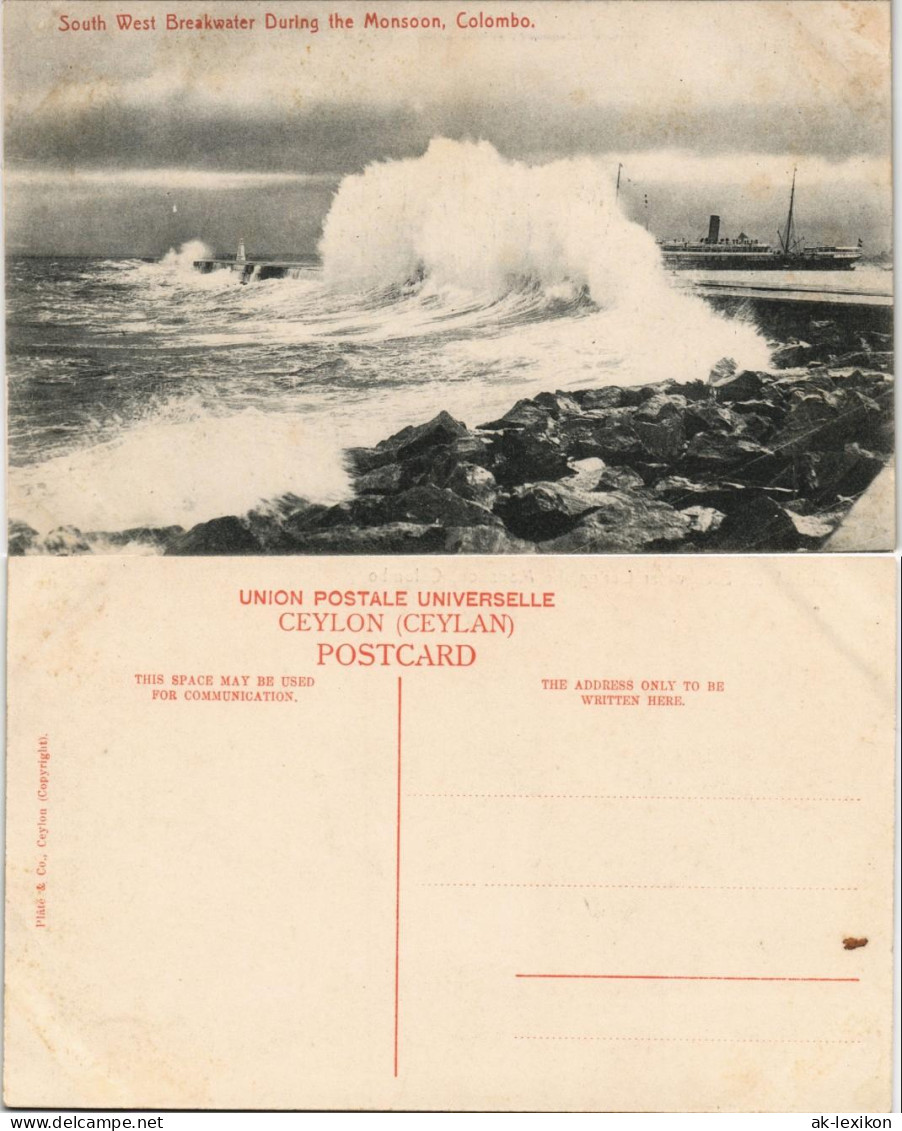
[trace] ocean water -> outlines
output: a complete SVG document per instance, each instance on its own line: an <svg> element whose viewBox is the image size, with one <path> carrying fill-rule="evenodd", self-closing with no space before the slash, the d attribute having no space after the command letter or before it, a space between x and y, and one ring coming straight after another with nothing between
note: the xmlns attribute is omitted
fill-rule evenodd
<svg viewBox="0 0 902 1131"><path fill-rule="evenodd" d="M200 275L191 262L210 251L197 242L173 250L160 261L14 258L7 263L9 422L9 516L44 533L63 524L94 532L192 523L247 510L289 492L319 501L337 501L350 490L342 452L349 446L370 444L444 409L472 425L492 419L520 398L546 390L703 378L722 356L749 368L768 365L768 344L748 320L723 318L664 271L652 236L620 214L607 171L588 159L531 167L505 161L488 145L439 142L417 160L375 165L341 183L325 223L320 252L286 278L240 285L231 271Z"/></svg>

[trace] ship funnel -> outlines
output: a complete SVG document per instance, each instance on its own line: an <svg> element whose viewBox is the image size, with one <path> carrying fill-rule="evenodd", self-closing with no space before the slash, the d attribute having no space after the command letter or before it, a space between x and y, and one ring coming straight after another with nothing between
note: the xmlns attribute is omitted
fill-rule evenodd
<svg viewBox="0 0 902 1131"><path fill-rule="evenodd" d="M709 228L706 242L710 244L717 244L719 237L720 217L717 215L711 215L709 219Z"/></svg>

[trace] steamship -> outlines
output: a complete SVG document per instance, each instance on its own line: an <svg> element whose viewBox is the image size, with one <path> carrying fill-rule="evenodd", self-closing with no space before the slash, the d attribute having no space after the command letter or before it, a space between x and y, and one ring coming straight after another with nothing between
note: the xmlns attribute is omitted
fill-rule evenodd
<svg viewBox="0 0 902 1131"><path fill-rule="evenodd" d="M720 216L710 215L708 235L695 242L684 240L658 240L667 269L676 270L852 270L862 254L860 239L857 246L843 247L830 245L804 246L794 235L794 217L795 173L794 169L787 222L785 231L780 233L780 246L776 248L740 233L736 239L720 238Z"/></svg>

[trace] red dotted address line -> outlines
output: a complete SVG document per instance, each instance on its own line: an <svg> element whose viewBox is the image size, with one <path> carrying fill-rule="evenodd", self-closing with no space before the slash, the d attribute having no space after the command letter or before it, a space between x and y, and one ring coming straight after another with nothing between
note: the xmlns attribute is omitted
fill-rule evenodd
<svg viewBox="0 0 902 1131"><path fill-rule="evenodd" d="M795 1038L734 1038L688 1037L581 1035L558 1035L515 1035L513 1039L521 1041L582 1041L627 1042L710 1043L781 1044L837 1045L859 1045L865 1043L860 1039L817 1039Z"/></svg>
<svg viewBox="0 0 902 1131"><path fill-rule="evenodd" d="M488 793L466 792L411 792L407 797L423 799L493 799L516 800L576 800L643 801L740 802L786 802L839 803L862 802L862 797L846 796L791 796L769 795L678 795L543 793Z"/></svg>
<svg viewBox="0 0 902 1131"><path fill-rule="evenodd" d="M736 975L687 975L584 973L518 973L514 976L519 979L594 980L703 981L727 982L828 983L857 983L861 980L857 977L826 977L770 975L766 976Z"/></svg>
<svg viewBox="0 0 902 1131"><path fill-rule="evenodd" d="M441 888L536 888L571 889L634 890L739 891L750 892L855 892L860 890L856 887L774 886L651 884L572 882L488 882L466 881L437 881L420 883L420 887Z"/></svg>

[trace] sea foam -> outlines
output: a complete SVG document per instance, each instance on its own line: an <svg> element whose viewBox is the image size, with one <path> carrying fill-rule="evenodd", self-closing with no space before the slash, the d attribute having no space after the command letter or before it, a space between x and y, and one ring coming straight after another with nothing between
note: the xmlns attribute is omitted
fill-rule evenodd
<svg viewBox="0 0 902 1131"><path fill-rule="evenodd" d="M762 338L750 323L717 315L699 298L673 287L653 236L625 216L617 200L609 166L595 158L579 157L535 165L504 159L489 143L434 139L421 158L373 164L342 181L327 218L320 247L327 286L347 292L364 292L421 280L424 290L444 297L476 294L491 302L513 290L536 285L548 299L585 292L597 308L600 321L579 330L571 344L581 351L587 342L606 353L615 352L624 364L623 379L635 383L673 377L680 379L704 378L711 367L725 355L746 367L767 365L768 351Z"/></svg>

